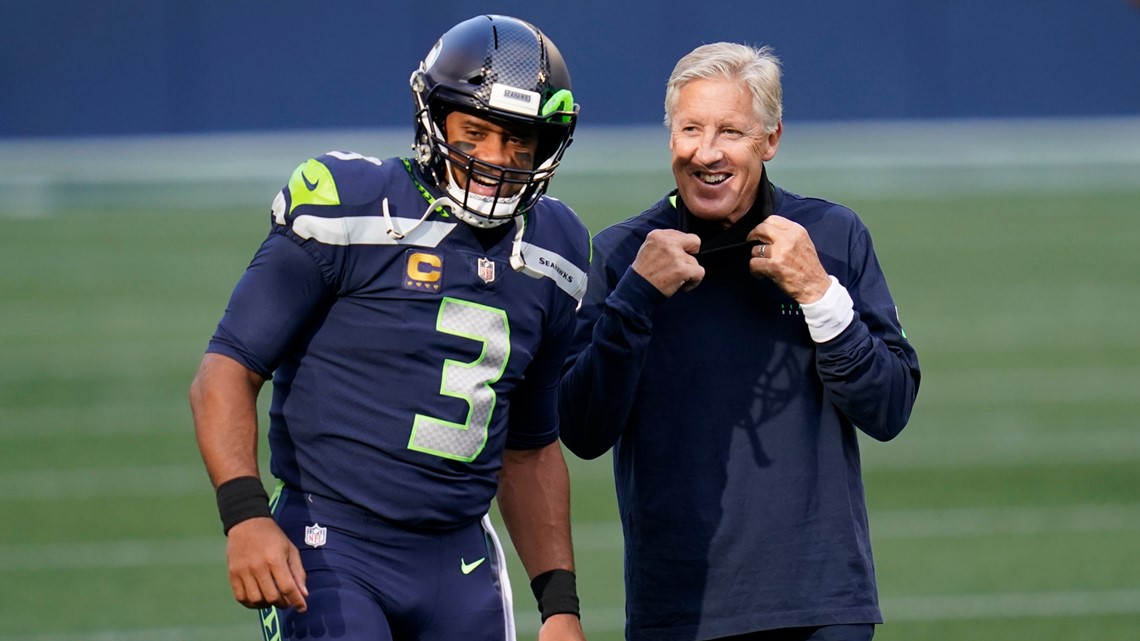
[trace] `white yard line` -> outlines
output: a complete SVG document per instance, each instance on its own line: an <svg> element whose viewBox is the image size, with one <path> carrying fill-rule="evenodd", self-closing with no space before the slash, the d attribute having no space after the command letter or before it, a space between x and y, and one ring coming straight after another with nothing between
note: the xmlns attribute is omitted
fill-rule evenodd
<svg viewBox="0 0 1140 641"><path fill-rule="evenodd" d="M36 571L146 567L186 566L215 564L224 567L225 553L225 541L220 532L217 537L186 538L165 541L145 540L121 540L105 542L0 545L0 571Z"/></svg>
<svg viewBox="0 0 1140 641"><path fill-rule="evenodd" d="M1116 366L1057 367L1013 368L1009 369L987 368L966 368L936 373L938 391L924 395L920 393L917 406L943 407L1008 406L1019 403L1136 402L1136 383L1140 378L1140 367L1120 365Z"/></svg>
<svg viewBox="0 0 1140 641"><path fill-rule="evenodd" d="M940 595L882 598L881 605L888 625L894 622L922 622L997 619L1015 620L1084 617L1096 615L1131 615L1140 613L1140 588L1116 590ZM107 630L21 635L0 634L0 641L233 641L251 638L256 632L257 622L251 618L250 623L221 626L178 627L134 630ZM614 632L624 629L624 609L620 607L583 608L583 621L586 632ZM538 621L528 608L517 615L517 626L521 636L537 633Z"/></svg>
<svg viewBox="0 0 1140 641"><path fill-rule="evenodd" d="M1052 618L1112 614L1140 614L1140 589L1121 589L1116 590L1027 593L1008 593L941 595L883 598L881 604L885 621L925 621L948 620Z"/></svg>
<svg viewBox="0 0 1140 641"><path fill-rule="evenodd" d="M211 492L204 466L187 464L105 468L43 469L0 472L0 487L4 488L4 500L50 500L118 496L181 496Z"/></svg>
<svg viewBox="0 0 1140 641"><path fill-rule="evenodd" d="M1087 504L1069 506L894 510L873 512L871 516L872 533L875 540L906 540L1004 535L1122 532L1140 531L1140 504L1097 505ZM0 571L40 571L100 568L104 569L222 564L224 559L224 538L216 536L163 540L120 540L116 541L37 544L33 543L0 545ZM582 552L619 552L622 548L621 526L616 522L575 523L573 530L576 551Z"/></svg>
<svg viewBox="0 0 1140 641"><path fill-rule="evenodd" d="M888 510L873 512L870 516L872 537L876 540L920 539L1002 535L1025 535L1049 533L1090 533L1140 531L1140 504L1114 505L1084 504L1052 507L1028 507L1022 506L975 508L941 509Z"/></svg>
<svg viewBox="0 0 1140 641"><path fill-rule="evenodd" d="M1071 189L1136 187L1136 173L1140 163L1140 117L1118 118L815 122L788 122L779 156L771 163L779 183L794 189L796 184L812 184L814 191L869 195L916 195L1015 190L1053 191ZM273 194L298 160L327 149L351 148L383 157L407 153L411 140L406 129L342 130L31 140L0 140L0 217L45 215L62 206L144 206L161 212L164 206L186 206L181 200L192 194L197 208L265 205L266 193ZM575 145L559 172L568 175L667 172L667 131L658 124L623 127L580 127L575 133ZM1081 145L1057 143L1058 130Z"/></svg>
<svg viewBox="0 0 1140 641"><path fill-rule="evenodd" d="M873 540L896 540L942 538L956 538L976 536L1140 531L1140 504L1082 504L1076 505L1039 507L1013 506L986 508L918 509L872 511L870 517ZM620 523L614 522L573 523L574 548L581 552L615 551L623 549Z"/></svg>
<svg viewBox="0 0 1140 641"><path fill-rule="evenodd" d="M863 465L866 470L887 470L1003 467L1049 464L1073 465L1140 461L1140 431L1130 427L1097 427L1074 432L1044 433L1013 424L1003 425L999 420L984 430L966 428L952 432L943 430L936 434L904 434L895 442L884 444L862 439ZM5 488L4 501L23 500L62 500L74 498L91 498L161 496L187 496L210 491L204 468L197 464L47 469L0 471L0 487ZM571 479L612 483L611 459L608 455L597 461L578 461L570 457ZM0 429L0 442L7 432Z"/></svg>
<svg viewBox="0 0 1140 641"><path fill-rule="evenodd" d="M862 464L865 470L907 470L1002 467L1042 465L1079 465L1109 463L1140 462L1140 430L1130 426L1107 426L1090 427L1064 432L1048 432L1026 425L1023 417L992 416L984 426L924 424L920 409L911 425L895 441L883 444L861 435ZM607 454L597 461L581 462L568 455L572 480L612 483L612 456Z"/></svg>
<svg viewBox="0 0 1140 641"><path fill-rule="evenodd" d="M915 622L952 621L987 619L1026 619L1079 617L1114 614L1140 614L1140 589L1121 589L1121 590L939 595L890 598L881 598L881 607L887 624L906 621ZM607 632L623 630L625 621L623 607L584 608L583 619L586 632ZM534 634L538 628L537 622L520 615L517 628L521 634ZM8 641L1 636L0 641Z"/></svg>
<svg viewBox="0 0 1140 641"><path fill-rule="evenodd" d="M1072 465L1140 461L1140 431L1132 427L1095 428L1068 432L1046 432L1003 420L999 418L979 429L968 427L923 431L921 426L911 433L904 432L896 441L884 444L862 437L861 447L863 468L867 470L888 469L976 468L1039 465Z"/></svg>
<svg viewBox="0 0 1140 641"><path fill-rule="evenodd" d="M61 633L52 633L21 635L8 635L0 634L0 641L214 641L245 640L259 638L257 632L258 624L252 614L248 625L173 627L168 628L101 630Z"/></svg>

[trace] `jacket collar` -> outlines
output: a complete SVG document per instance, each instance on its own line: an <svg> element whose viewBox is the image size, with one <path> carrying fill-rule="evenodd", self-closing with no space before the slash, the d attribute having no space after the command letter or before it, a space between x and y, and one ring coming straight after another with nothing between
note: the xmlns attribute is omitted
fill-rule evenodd
<svg viewBox="0 0 1140 641"><path fill-rule="evenodd" d="M718 222L699 219L689 211L677 191L671 199L678 212L679 222L678 229L685 232L697 234L701 239L701 250L699 256L718 250L726 250L733 247L746 245L746 237L751 230L774 212L775 206L775 187L769 182L765 168L762 172L757 193L758 197L749 210L742 218L727 228L723 228Z"/></svg>

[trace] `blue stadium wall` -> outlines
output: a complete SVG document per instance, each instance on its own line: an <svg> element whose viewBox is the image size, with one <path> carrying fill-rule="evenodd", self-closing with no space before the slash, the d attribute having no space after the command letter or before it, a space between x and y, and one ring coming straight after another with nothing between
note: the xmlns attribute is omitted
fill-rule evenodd
<svg viewBox="0 0 1140 641"><path fill-rule="evenodd" d="M1140 114L1140 0L865 0L633 2L584 0L545 2L213 0L182 2L171 0L0 0L0 138L391 127L407 125L411 109L406 78L440 33L459 20L484 12L508 13L534 22L556 42L570 65L584 126L659 123L664 83L675 60L700 43L729 40L772 45L784 61L786 120L910 119L1111 116Z"/></svg>

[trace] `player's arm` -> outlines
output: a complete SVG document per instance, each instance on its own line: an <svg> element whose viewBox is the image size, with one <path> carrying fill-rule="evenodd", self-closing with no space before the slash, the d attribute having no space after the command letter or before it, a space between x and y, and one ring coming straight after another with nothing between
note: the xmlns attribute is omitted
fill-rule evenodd
<svg viewBox="0 0 1140 641"><path fill-rule="evenodd" d="M265 379L228 356L206 353L191 386L190 399L198 445L211 480L218 495L227 541L227 561L231 586L236 600L251 609L270 606L306 608L305 574L297 551L270 517L258 469L256 399Z"/></svg>
<svg viewBox="0 0 1140 641"><path fill-rule="evenodd" d="M567 468L558 441L535 449L509 449L505 451L500 478L498 505L508 532L538 599L544 621L539 634L539 640L568 639L584 639L578 615L578 603L574 581L574 567L569 518L569 481Z"/></svg>
<svg viewBox="0 0 1140 641"><path fill-rule="evenodd" d="M539 633L539 641L582 640L570 528L569 475L558 438L557 395L560 373L574 328L573 308L568 305L562 314L553 315L563 321L546 328L547 336L511 397L507 442L500 474L497 501L510 537L530 580L544 622Z"/></svg>
<svg viewBox="0 0 1140 641"><path fill-rule="evenodd" d="M216 488L228 481L241 477L259 477L257 457L257 418L256 398L266 379L227 356L207 352L203 358L190 388L190 402L194 420L197 442L211 481Z"/></svg>
<svg viewBox="0 0 1140 641"><path fill-rule="evenodd" d="M260 480L257 452L258 435L256 402L258 393L296 335L326 298L326 288L319 268L309 254L285 235L274 233L264 242L239 282L191 386L190 400L199 448L218 498L219 510L227 540L227 560L234 598L251 609L268 605L305 609L305 577L297 550L270 517L267 497Z"/></svg>

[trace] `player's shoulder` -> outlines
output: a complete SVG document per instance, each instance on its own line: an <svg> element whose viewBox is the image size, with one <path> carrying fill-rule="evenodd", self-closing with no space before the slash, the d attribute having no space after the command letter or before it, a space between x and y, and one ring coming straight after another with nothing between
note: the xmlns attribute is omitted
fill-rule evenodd
<svg viewBox="0 0 1140 641"><path fill-rule="evenodd" d="M571 232L577 235L584 233L589 234L586 226L579 216L569 205L557 198L545 194L535 205L533 215L564 232Z"/></svg>
<svg viewBox="0 0 1140 641"><path fill-rule="evenodd" d="M303 204L326 205L360 205L374 201L383 193L394 176L404 176L406 172L400 159L385 160L352 152L340 151L331 151L303 161L291 174L286 189L292 209Z"/></svg>
<svg viewBox="0 0 1140 641"><path fill-rule="evenodd" d="M300 163L291 174L285 187L280 190L272 203L271 212L274 223L282 228L292 227L298 218L337 219L374 215L379 208L378 202L383 198L409 198L415 193L403 158L390 158L385 160L352 152L330 151Z"/></svg>
<svg viewBox="0 0 1140 641"><path fill-rule="evenodd" d="M537 202L528 216L535 231L535 241L553 250L578 258L575 262L588 259L590 248L590 233L585 224L569 205L554 197L544 195Z"/></svg>

